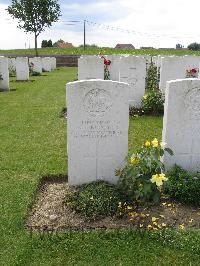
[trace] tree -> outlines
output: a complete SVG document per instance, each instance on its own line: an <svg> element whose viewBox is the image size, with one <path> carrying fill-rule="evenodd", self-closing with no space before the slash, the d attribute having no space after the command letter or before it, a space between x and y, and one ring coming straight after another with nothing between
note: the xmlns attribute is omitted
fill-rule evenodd
<svg viewBox="0 0 200 266"><path fill-rule="evenodd" d="M58 21L60 14L61 16L60 5L58 4L58 0L12 0L12 2L10 6L9 6L7 10L10 15L15 19L18 19L19 23L18 27L21 29L24 29L25 32L34 33L35 43L35 48L36 56L38 56L37 43L37 39L40 33L45 30L46 27L51 27L52 23Z"/></svg>
<svg viewBox="0 0 200 266"><path fill-rule="evenodd" d="M53 47L53 44L51 38L47 43L47 47Z"/></svg>
<svg viewBox="0 0 200 266"><path fill-rule="evenodd" d="M176 49L183 49L185 47L181 44L180 43L176 44Z"/></svg>
<svg viewBox="0 0 200 266"><path fill-rule="evenodd" d="M42 48L49 47L53 47L51 38L49 41L45 40L43 40L41 46Z"/></svg>
<svg viewBox="0 0 200 266"><path fill-rule="evenodd" d="M48 46L48 41L47 40L43 40L41 46L41 48L44 48Z"/></svg>
<svg viewBox="0 0 200 266"><path fill-rule="evenodd" d="M200 50L200 44L199 44L195 42L193 44L192 42L189 46L188 44L188 49L191 50L196 50L194 51Z"/></svg>

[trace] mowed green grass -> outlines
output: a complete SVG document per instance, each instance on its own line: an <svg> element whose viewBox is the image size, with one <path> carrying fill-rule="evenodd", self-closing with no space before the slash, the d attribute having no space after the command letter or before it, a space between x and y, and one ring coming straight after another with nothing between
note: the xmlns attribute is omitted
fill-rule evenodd
<svg viewBox="0 0 200 266"><path fill-rule="evenodd" d="M0 265L81 265L200 265L200 231L182 233L174 231L163 233L163 235L147 233L141 236L137 230L123 230L76 232L72 233L66 232L51 235L35 233L31 235L29 231L25 229L25 221L27 212L39 183L43 177L51 175L66 175L67 171L66 136L66 122L64 118L60 118L60 113L65 104L65 84L69 81L77 78L77 68L62 68L51 73L46 74L40 77L31 77L32 82L11 82L11 89L14 89L9 93L0 93L0 223ZM129 151L135 151L146 138L161 137L162 125L162 118L152 117L130 118L129 145Z"/></svg>
<svg viewBox="0 0 200 266"><path fill-rule="evenodd" d="M82 48L56 48L52 47L54 48L39 48L38 51L39 55L71 55L92 54L105 54L103 55L112 54L123 54L144 55L175 55L179 56L188 55L200 55L200 51L181 50L171 49L166 49L162 50L156 49L126 49L104 48L86 48L85 50ZM36 54L34 49L13 49L11 50L0 50L0 55L6 55L10 56L15 55L32 55Z"/></svg>

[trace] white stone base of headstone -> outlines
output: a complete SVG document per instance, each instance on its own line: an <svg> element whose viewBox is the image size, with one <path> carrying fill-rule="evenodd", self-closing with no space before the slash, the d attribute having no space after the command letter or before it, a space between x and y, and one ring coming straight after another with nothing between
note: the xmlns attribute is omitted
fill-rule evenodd
<svg viewBox="0 0 200 266"><path fill-rule="evenodd" d="M28 58L26 57L17 57L16 60L16 77L17 81L24 81L29 80L29 69Z"/></svg>
<svg viewBox="0 0 200 266"><path fill-rule="evenodd" d="M68 138L68 180L70 185L79 185L99 180L104 180L113 183L117 183L118 178L115 175L115 170L124 166L125 160L128 150L128 136L129 114L129 106L128 102L129 94L129 85L124 83L100 80L90 80L88 81L80 81L69 83L67 85L67 100L68 124L67 128Z"/></svg>
<svg viewBox="0 0 200 266"><path fill-rule="evenodd" d="M8 58L2 56L2 58L0 55L0 91L9 91L9 75L8 62Z"/></svg>
<svg viewBox="0 0 200 266"><path fill-rule="evenodd" d="M184 80L179 80L167 82L167 86L165 96L165 100L163 132L163 141L167 143L167 147L171 148L174 152L174 156L164 155L163 161L167 170L168 170L176 164L187 170L195 172L196 171L200 171L200 103L200 79L182 79Z"/></svg>

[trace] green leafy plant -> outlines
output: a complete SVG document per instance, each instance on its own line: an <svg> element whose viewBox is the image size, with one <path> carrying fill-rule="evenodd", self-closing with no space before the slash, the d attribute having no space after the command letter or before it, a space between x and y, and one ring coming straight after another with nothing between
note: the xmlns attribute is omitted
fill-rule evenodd
<svg viewBox="0 0 200 266"><path fill-rule="evenodd" d="M160 91L158 90L151 90L147 92L148 93L144 95L142 101L142 107L145 114L147 114L158 115L163 114L164 110L164 97Z"/></svg>
<svg viewBox="0 0 200 266"><path fill-rule="evenodd" d="M140 108L137 108L133 106L129 107L129 116L136 117L138 117L144 115L144 111Z"/></svg>
<svg viewBox="0 0 200 266"><path fill-rule="evenodd" d="M171 197L183 203L196 206L200 206L200 173L191 173L187 171L176 165L172 169L168 174L168 181L165 186L165 190L170 196Z"/></svg>
<svg viewBox="0 0 200 266"><path fill-rule="evenodd" d="M146 90L148 91L155 90L159 90L158 73L157 67L155 65L151 60L151 62L149 66L147 71L146 84Z"/></svg>
<svg viewBox="0 0 200 266"><path fill-rule="evenodd" d="M34 71L32 71L31 75L34 76L40 76L41 74L41 73Z"/></svg>
<svg viewBox="0 0 200 266"><path fill-rule="evenodd" d="M156 138L152 141L147 140L142 147L137 153L128 158L126 166L122 169L116 170L116 175L119 176L119 187L122 192L126 195L128 201L135 201L145 202L152 201L157 204L160 200L160 197L163 183L168 180L167 179L164 173L164 165L161 161L161 157L165 154L163 153L166 152L173 156L172 150L164 147L165 143L159 142Z"/></svg>
<svg viewBox="0 0 200 266"><path fill-rule="evenodd" d="M116 187L104 181L96 181L98 182L93 182L82 186L77 188L78 189L66 196L66 204L79 213L83 215L86 220L96 220L97 218L101 218L105 216L109 216L113 215L117 212L118 208L118 204L120 200L120 194Z"/></svg>

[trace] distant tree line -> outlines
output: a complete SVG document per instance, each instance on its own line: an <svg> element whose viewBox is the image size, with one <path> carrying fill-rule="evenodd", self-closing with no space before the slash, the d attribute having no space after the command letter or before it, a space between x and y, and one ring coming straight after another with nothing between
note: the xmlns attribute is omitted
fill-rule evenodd
<svg viewBox="0 0 200 266"><path fill-rule="evenodd" d="M53 43L51 39L49 40L42 40L41 46L42 48L51 47L59 47L57 46L61 43L65 43L65 41L61 39L60 39L54 43ZM89 48L100 48L95 44L86 44L86 47ZM77 46L80 48L81 48L85 47L82 45Z"/></svg>
<svg viewBox="0 0 200 266"><path fill-rule="evenodd" d="M192 42L189 46L188 44L188 49L191 50L197 51L200 50L200 44L196 42L193 43Z"/></svg>

